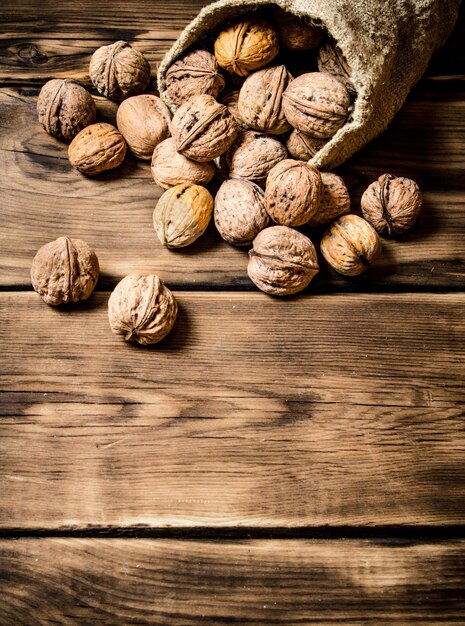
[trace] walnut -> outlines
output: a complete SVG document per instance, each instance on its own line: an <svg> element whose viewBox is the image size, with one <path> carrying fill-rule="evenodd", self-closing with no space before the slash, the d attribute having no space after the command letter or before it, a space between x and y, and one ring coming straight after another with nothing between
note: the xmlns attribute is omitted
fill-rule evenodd
<svg viewBox="0 0 465 626"><path fill-rule="evenodd" d="M293 129L286 141L286 146L289 152L294 158L306 161L312 159L323 146L327 143L327 139L317 139L298 130Z"/></svg>
<svg viewBox="0 0 465 626"><path fill-rule="evenodd" d="M33 288L47 304L54 306L77 302L89 298L96 285L99 275L99 263L95 253L83 240L61 237L54 241L47 243L39 249L33 261L31 271L31 277Z"/></svg>
<svg viewBox="0 0 465 626"><path fill-rule="evenodd" d="M213 162L205 162L201 163L189 159L176 151L175 142L173 138L168 138L159 144L155 149L153 153L151 165L151 170L153 178L156 184L165 189L183 183L204 185L211 181L215 174L216 169Z"/></svg>
<svg viewBox="0 0 465 626"><path fill-rule="evenodd" d="M305 289L319 270L316 252L313 244L310 239L301 233L286 226L272 226L261 231L254 240L252 249L249 253L248 275L258 288L271 295L289 295Z"/></svg>
<svg viewBox="0 0 465 626"><path fill-rule="evenodd" d="M168 70L166 74L166 85L167 95L173 104L178 107L184 102L193 96L204 94L212 95L215 99L225 86L225 81L220 72L218 64L215 57L209 52L205 50L194 50L184 55L175 61Z"/></svg>
<svg viewBox="0 0 465 626"><path fill-rule="evenodd" d="M276 223L288 226L299 226L307 222L318 210L322 188L322 181L320 173L316 168L304 162L290 159L286 159L275 165L266 178L265 205L267 212Z"/></svg>
<svg viewBox="0 0 465 626"><path fill-rule="evenodd" d="M86 89L73 80L52 79L48 81L42 88L39 94L37 104L38 119L47 133L60 139L72 140L81 130L95 121L96 115L96 108L93 98Z"/></svg>
<svg viewBox="0 0 465 626"><path fill-rule="evenodd" d="M356 95L356 90L351 79L352 71L344 56L334 40L328 40L320 49L318 57L318 67L321 72L326 72L335 76L343 83L351 96Z"/></svg>
<svg viewBox="0 0 465 626"><path fill-rule="evenodd" d="M290 125L284 115L282 108L282 94L292 79L292 77L283 64L254 72L246 79L240 90L238 102L239 117L251 128L274 134L280 134L290 130Z"/></svg>
<svg viewBox="0 0 465 626"><path fill-rule="evenodd" d="M244 19L235 23L219 33L214 44L215 57L221 67L240 76L247 76L251 70L259 69L271 62L274 57L278 54L279 48L278 36L274 28L267 21L260 19Z"/></svg>
<svg viewBox="0 0 465 626"><path fill-rule="evenodd" d="M110 326L113 333L123 336L126 341L138 343L142 345L157 343L171 331L175 322L177 314L177 303L172 293L163 283L157 275L130 274L119 282L110 296L108 303L108 311Z"/></svg>
<svg viewBox="0 0 465 626"><path fill-rule="evenodd" d="M374 259L378 256L381 250L381 244L380 239L374 228L364 219L352 214L339 217L323 235L321 242L321 252L328 263L339 273L350 276L357 275L366 270Z"/></svg>
<svg viewBox="0 0 465 626"><path fill-rule="evenodd" d="M421 209L422 203L422 198L420 190L416 182L404 177L396 177L390 174L384 174L366 189L361 199L361 207L364 218L380 233L386 233L390 235L400 235L412 227Z"/></svg>
<svg viewBox="0 0 465 626"><path fill-rule="evenodd" d="M297 51L306 51L320 46L324 41L326 34L320 24L316 24L311 21L284 11L277 7L273 13L274 21L277 27L280 42L282 46L290 50Z"/></svg>
<svg viewBox="0 0 465 626"><path fill-rule="evenodd" d="M177 110L171 122L171 132L176 144L177 151L187 157L200 162L210 161L224 153L230 147L237 135L238 131L237 123L227 107L215 101L212 96L205 94L190 99Z"/></svg>
<svg viewBox="0 0 465 626"><path fill-rule="evenodd" d="M255 131L247 131L240 134L229 150L221 157L221 167L224 171L229 173L230 178L244 178L255 182L258 184L264 184L269 171L279 162L287 157L287 151L283 144L277 139L262 133Z"/></svg>
<svg viewBox="0 0 465 626"><path fill-rule="evenodd" d="M318 209L309 221L308 226L314 227L331 222L337 218L350 212L350 198L348 190L342 178L333 173L321 172L322 185L322 192Z"/></svg>
<svg viewBox="0 0 465 626"><path fill-rule="evenodd" d="M239 112L238 106L239 90L234 89L227 92L223 95L221 99L221 103L228 107L229 110L233 116L236 120L238 127L239 132L242 132L248 129L248 127L245 122L241 118Z"/></svg>
<svg viewBox="0 0 465 626"><path fill-rule="evenodd" d="M90 175L95 175L107 170L118 167L123 161L126 153L126 144L122 136L114 126L106 123L97 123L84 128L73 140L69 146L68 150L68 154L71 165L83 174Z"/></svg>
<svg viewBox="0 0 465 626"><path fill-rule="evenodd" d="M232 244L238 246L251 245L256 235L268 225L269 218L264 205L264 192L259 186L249 180L231 179L222 183L216 195L214 207L214 219L216 227L223 239Z"/></svg>
<svg viewBox="0 0 465 626"><path fill-rule="evenodd" d="M347 89L341 81L330 74L321 72L314 72L300 75L290 83L283 95L283 109L286 117L291 125L297 129L314 137L322 139L331 137L344 125L349 113L350 98Z"/></svg>
<svg viewBox="0 0 465 626"><path fill-rule="evenodd" d="M150 80L150 65L144 56L125 41L118 41L116 43L98 48L93 54L90 61L89 72L90 79L99 93L112 100L120 101L130 96L141 94L148 87Z"/></svg>
<svg viewBox="0 0 465 626"><path fill-rule="evenodd" d="M188 246L204 233L209 223L213 208L213 199L211 195L204 187L190 184L179 184L164 192L158 201L153 214L154 227L158 237L163 244L170 248L178 248Z"/></svg>
<svg viewBox="0 0 465 626"><path fill-rule="evenodd" d="M124 138L133 154L140 159L150 160L154 149L158 144L169 136L170 113L167 107L159 97L148 93L128 98L122 102L118 108L116 119L118 129Z"/></svg>

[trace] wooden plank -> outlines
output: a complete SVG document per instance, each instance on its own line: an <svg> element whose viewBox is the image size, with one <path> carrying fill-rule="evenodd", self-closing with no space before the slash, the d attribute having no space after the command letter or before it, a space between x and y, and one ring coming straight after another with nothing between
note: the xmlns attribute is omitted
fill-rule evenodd
<svg viewBox="0 0 465 626"><path fill-rule="evenodd" d="M201 623L254 625L349 624L461 624L465 609L463 590L465 582L465 542L404 544L400 542L271 540L236 542L177 541L173 540L83 539L49 538L0 541L0 589L2 597L2 624L9 626L26 623L55 624L159 624L177 626L197 625Z"/></svg>
<svg viewBox="0 0 465 626"><path fill-rule="evenodd" d="M48 308L35 293L1 293L0 335L4 365L1 372L0 471L2 478L0 528L175 527L300 527L329 525L440 525L465 523L464 348L464 295L348 295L278 300L259 294L177 292L181 313L172 335L151 350L130 346L109 332L106 310L107 294L98 294L86 305L67 311Z"/></svg>

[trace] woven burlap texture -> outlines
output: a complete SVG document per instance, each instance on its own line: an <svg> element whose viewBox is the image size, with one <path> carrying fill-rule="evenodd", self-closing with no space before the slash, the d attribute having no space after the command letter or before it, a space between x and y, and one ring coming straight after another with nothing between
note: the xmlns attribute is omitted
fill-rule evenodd
<svg viewBox="0 0 465 626"><path fill-rule="evenodd" d="M352 69L352 78L357 90L357 96L349 120L317 154L309 163L324 169L335 167L343 162L385 129L405 100L411 88L423 74L434 51L443 44L456 21L460 0L276 0L272 3L266 0L220 0L203 8L198 15L185 29L162 61L158 74L158 90L172 111L176 110L165 94L165 74L171 64L188 49L200 42L210 41L221 25L243 13L277 5L296 15L319 20L336 41Z"/></svg>

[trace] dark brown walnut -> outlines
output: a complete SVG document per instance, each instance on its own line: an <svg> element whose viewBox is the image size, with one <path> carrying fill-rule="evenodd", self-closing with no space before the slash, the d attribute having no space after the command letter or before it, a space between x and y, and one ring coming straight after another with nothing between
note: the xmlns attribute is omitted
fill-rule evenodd
<svg viewBox="0 0 465 626"><path fill-rule="evenodd" d="M381 252L381 241L376 231L365 219L352 214L339 217L323 235L320 246L325 260L339 273L350 276L357 275L365 271Z"/></svg>
<svg viewBox="0 0 465 626"><path fill-rule="evenodd" d="M228 151L221 158L220 165L223 172L231 178L241 178L253 181L259 184L264 184L269 171L278 163L287 157L287 151L285 147L278 139L256 131L247 131L240 134L237 139Z"/></svg>
<svg viewBox="0 0 465 626"><path fill-rule="evenodd" d="M171 123L171 132L176 144L177 151L189 158L201 162L210 161L227 151L234 141L238 132L238 126L234 117L226 106L219 103L211 96L205 94L191 98L176 111Z"/></svg>
<svg viewBox="0 0 465 626"><path fill-rule="evenodd" d="M331 222L337 218L350 212L350 198L348 190L342 178L333 173L321 172L322 186L322 192L320 200L319 208L309 221L307 225L314 227Z"/></svg>
<svg viewBox="0 0 465 626"><path fill-rule="evenodd" d="M205 50L194 50L184 55L175 61L168 70L166 74L166 88L168 97L175 106L179 106L188 99L196 95L207 94L216 98L225 86L225 81L223 76L221 75L219 66L214 56L209 52Z"/></svg>
<svg viewBox="0 0 465 626"><path fill-rule="evenodd" d="M73 140L69 146L68 150L68 154L71 165L83 174L90 175L96 175L104 171L118 167L123 162L126 152L126 144L123 137L115 127L106 123L98 123L89 126L82 130Z"/></svg>
<svg viewBox="0 0 465 626"><path fill-rule="evenodd" d="M91 57L89 69L89 75L92 82L99 93L112 100L119 101L131 96L137 95L146 90L150 82L150 66L145 57L128 43L123 40L116 43L98 48Z"/></svg>
<svg viewBox="0 0 465 626"><path fill-rule="evenodd" d="M318 72L314 72L300 75L290 83L283 95L283 108L286 118L293 127L313 137L323 139L332 137L345 123L349 114L350 96L344 84L337 78L328 73Z"/></svg>
<svg viewBox="0 0 465 626"><path fill-rule="evenodd" d="M322 181L320 173L316 168L304 162L290 159L286 159L277 164L269 173L266 180L265 199L265 207L267 212L276 223L288 226L299 226L305 224L315 214L319 207L322 190Z"/></svg>
<svg viewBox="0 0 465 626"><path fill-rule="evenodd" d="M33 261L31 271L31 280L34 289L47 304L54 306L77 302L89 298L97 282L99 275L99 263L95 253L83 240L65 237L60 237L54 241L47 243L39 249Z"/></svg>
<svg viewBox="0 0 465 626"><path fill-rule="evenodd" d="M294 15L276 7L273 13L274 22L276 25L278 32L280 44L287 49L295 51L307 51L319 47L323 42L326 36L325 30L317 23L311 20Z"/></svg>
<svg viewBox="0 0 465 626"><path fill-rule="evenodd" d="M332 40L328 40L320 49L318 56L318 67L321 72L326 72L335 76L341 80L351 96L356 95L356 90L352 81L352 70L337 44Z"/></svg>
<svg viewBox="0 0 465 626"><path fill-rule="evenodd" d="M171 331L175 322L178 310L176 301L172 293L155 274L130 274L119 282L110 296L108 303L108 310L110 326L113 333L120 335L128 342L136 342L142 345L157 343Z"/></svg>
<svg viewBox="0 0 465 626"><path fill-rule="evenodd" d="M123 101L118 108L116 119L118 129L124 138L132 153L137 157L144 160L150 160L156 146L169 136L170 113L167 107L159 97L149 94L143 94L131 97Z"/></svg>
<svg viewBox="0 0 465 626"><path fill-rule="evenodd" d="M233 24L220 32L215 41L214 46L215 56L220 66L228 71L241 76L247 76L250 71L260 69L272 61L279 51L279 43L276 31L272 25L263 19L244 19Z"/></svg>
<svg viewBox="0 0 465 626"><path fill-rule="evenodd" d="M37 103L38 118L45 131L52 136L70 141L84 128L94 122L96 117L96 108L93 98L86 89L73 80L54 79L47 82L40 91Z"/></svg>
<svg viewBox="0 0 465 626"><path fill-rule="evenodd" d="M296 293L305 289L319 270L317 255L313 244L310 239L301 233L286 226L272 226L261 231L254 240L252 249L249 253L248 275L254 284L265 293L282 296Z"/></svg>
<svg viewBox="0 0 465 626"><path fill-rule="evenodd" d="M238 126L239 132L243 132L249 128L241 118L239 113L238 104L239 93L240 93L238 89L234 89L224 93L221 98L221 103L228 107L229 110L236 120Z"/></svg>
<svg viewBox="0 0 465 626"><path fill-rule="evenodd" d="M173 138L168 138L159 144L154 150L151 163L151 170L154 181L161 187L165 189L182 183L204 185L211 181L215 174L216 169L214 162L199 162L189 159L176 151L175 142Z"/></svg>
<svg viewBox="0 0 465 626"><path fill-rule="evenodd" d="M290 154L296 159L307 161L313 158L322 147L327 143L327 139L317 139L293 128L286 141L286 146Z"/></svg>
<svg viewBox="0 0 465 626"><path fill-rule="evenodd" d="M393 236L402 234L412 227L421 209L422 203L422 195L416 182L408 178L395 176L391 174L385 174L369 186L362 196L361 205L363 216L379 233Z"/></svg>
<svg viewBox="0 0 465 626"><path fill-rule="evenodd" d="M291 127L284 115L282 108L282 94L292 79L292 77L283 64L254 72L246 79L240 90L238 101L238 109L240 117L248 127L272 134L280 134L288 131Z"/></svg>
<svg viewBox="0 0 465 626"><path fill-rule="evenodd" d="M232 245L241 246L251 245L254 239L269 223L269 218L264 205L264 192L259 186L249 180L232 179L224 181L216 194L214 208L214 219L216 227L222 238Z"/></svg>

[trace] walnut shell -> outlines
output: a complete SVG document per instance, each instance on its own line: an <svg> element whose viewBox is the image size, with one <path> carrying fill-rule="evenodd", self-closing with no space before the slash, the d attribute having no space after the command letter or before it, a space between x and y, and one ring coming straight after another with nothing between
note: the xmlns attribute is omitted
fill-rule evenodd
<svg viewBox="0 0 465 626"><path fill-rule="evenodd" d="M269 23L261 19L253 19L249 20L240 20L219 33L214 44L215 57L221 67L240 76L247 76L251 70L256 70L270 63L279 51L279 43L276 31Z"/></svg>
<svg viewBox="0 0 465 626"><path fill-rule="evenodd" d="M304 162L290 159L285 159L272 168L266 179L265 202L266 211L276 223L288 226L299 226L307 222L318 211L322 189L322 181L320 173L316 168Z"/></svg>
<svg viewBox="0 0 465 626"><path fill-rule="evenodd" d="M348 190L342 178L333 173L321 172L322 185L322 192L318 209L309 221L307 226L315 227L332 221L341 216L350 213L350 198Z"/></svg>
<svg viewBox="0 0 465 626"><path fill-rule="evenodd" d="M237 135L238 131L237 123L227 107L215 101L212 96L204 94L190 99L177 110L171 122L171 132L176 144L177 151L187 157L200 162L210 161L224 153L230 147Z"/></svg>
<svg viewBox="0 0 465 626"><path fill-rule="evenodd" d="M292 77L283 64L254 72L246 79L240 90L238 102L239 117L251 128L274 134L280 134L288 131L291 127L284 115L282 108L282 94L292 79Z"/></svg>
<svg viewBox="0 0 465 626"><path fill-rule="evenodd" d="M313 158L322 147L327 143L327 139L317 139L294 128L286 140L286 146L290 154L296 159L307 161Z"/></svg>
<svg viewBox="0 0 465 626"><path fill-rule="evenodd" d="M248 127L245 122L241 118L239 113L238 104L238 100L240 91L236 89L228 91L223 95L221 99L221 103L228 107L229 110L233 116L236 120L238 127L239 132L242 132L248 129Z"/></svg>
<svg viewBox="0 0 465 626"><path fill-rule="evenodd" d="M254 239L269 223L269 218L264 205L264 192L259 186L249 180L231 179L222 183L215 197L214 212L214 219L216 227L223 239L232 245L241 246L251 245Z"/></svg>
<svg viewBox="0 0 465 626"><path fill-rule="evenodd" d="M182 56L173 63L166 73L166 86L167 94L172 103L177 107L190 98L197 95L206 94L216 98L225 86L225 80L221 73L215 57L209 52L205 50L194 50Z"/></svg>
<svg viewBox="0 0 465 626"><path fill-rule="evenodd" d="M60 139L72 140L81 130L95 121L96 115L95 103L89 92L83 87L73 80L51 79L43 86L39 94L37 104L38 119L47 133Z"/></svg>
<svg viewBox="0 0 465 626"><path fill-rule="evenodd" d="M305 289L319 270L317 255L313 244L310 239L301 233L286 226L272 226L261 231L254 240L252 249L249 253L248 275L254 284L263 291L272 295L289 295Z"/></svg>
<svg viewBox="0 0 465 626"><path fill-rule="evenodd" d="M349 93L343 83L338 79L330 74L321 72L313 72L300 75L290 83L283 95L283 108L286 118L293 127L316 138L324 139L333 136L344 124L348 116L350 103Z"/></svg>
<svg viewBox="0 0 465 626"><path fill-rule="evenodd" d="M122 102L118 108L116 119L118 129L124 138L133 154L140 159L151 160L154 149L158 144L169 136L170 113L167 107L159 97L148 93L128 98Z"/></svg>
<svg viewBox="0 0 465 626"><path fill-rule="evenodd" d="M54 241L47 243L39 249L33 261L31 271L31 277L33 288L47 304L54 306L77 302L89 298L96 285L99 275L99 263L95 253L83 240L65 237L60 237Z"/></svg>
<svg viewBox="0 0 465 626"><path fill-rule="evenodd" d="M69 146L68 150L68 154L71 165L83 174L90 175L95 175L107 170L118 167L123 161L126 153L126 144L122 136L114 126L106 123L97 123L84 128L73 140Z"/></svg>
<svg viewBox="0 0 465 626"><path fill-rule="evenodd" d="M163 283L157 275L130 274L119 282L110 296L108 303L108 310L110 326L113 333L123 336L126 341L138 343L142 345L157 343L162 339L172 330L177 314L177 303L172 293Z"/></svg>
<svg viewBox="0 0 465 626"><path fill-rule="evenodd" d="M124 41L119 41L112 44L98 48L91 57L89 68L89 75L92 82L99 93L112 100L120 101L128 97L140 94L148 87L150 80L150 66L145 57L128 43Z"/></svg>
<svg viewBox="0 0 465 626"><path fill-rule="evenodd" d="M352 71L342 52L335 42L334 40L328 40L320 49L317 61L320 72L326 72L335 76L343 83L351 96L356 95L356 89L351 79Z"/></svg>
<svg viewBox="0 0 465 626"><path fill-rule="evenodd" d="M170 248L178 248L188 246L204 233L211 218L213 207L213 199L211 195L204 187L188 184L180 184L165 191L158 201L153 214L153 222L156 233L162 244Z"/></svg>
<svg viewBox="0 0 465 626"><path fill-rule="evenodd" d="M173 138L168 138L159 144L155 149L153 153L151 165L151 170L153 178L156 184L165 189L183 183L205 185L213 179L216 170L214 162L199 162L189 159L176 151L175 142Z"/></svg>
<svg viewBox="0 0 465 626"><path fill-rule="evenodd" d="M229 178L243 178L260 184L264 183L269 172L275 165L287 157L287 151L285 147L278 139L256 131L247 131L240 134L229 150L221 157L221 169L229 173Z"/></svg>
<svg viewBox="0 0 465 626"><path fill-rule="evenodd" d="M307 51L319 47L324 41L326 34L320 25L315 24L311 21L284 11L277 6L273 14L275 24L276 24L281 45L289 50L298 51Z"/></svg>
<svg viewBox="0 0 465 626"><path fill-rule="evenodd" d="M376 231L369 223L359 216L349 214L338 218L323 235L320 246L322 254L328 263L339 273L350 276L358 275L367 269L372 262L379 254L381 250L381 241Z"/></svg>
<svg viewBox="0 0 465 626"><path fill-rule="evenodd" d="M422 203L422 198L420 190L416 182L404 177L396 177L391 174L384 174L368 187L361 197L361 208L364 217L379 233L393 235L400 235L412 227L421 209Z"/></svg>

